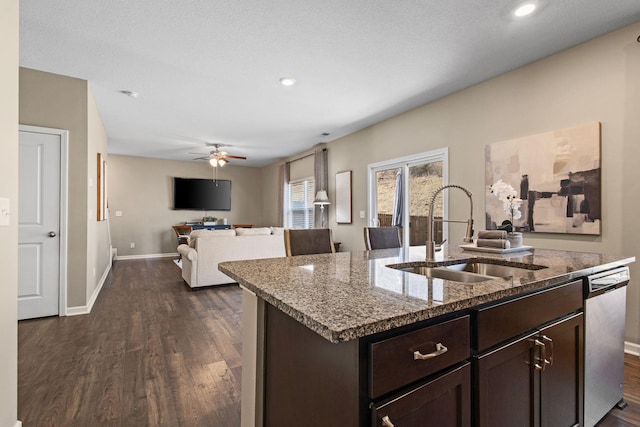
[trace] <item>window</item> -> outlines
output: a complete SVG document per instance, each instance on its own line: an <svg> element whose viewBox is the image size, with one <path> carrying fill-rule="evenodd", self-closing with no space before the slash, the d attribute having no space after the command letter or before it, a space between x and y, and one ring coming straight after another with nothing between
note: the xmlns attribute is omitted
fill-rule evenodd
<svg viewBox="0 0 640 427"><path fill-rule="evenodd" d="M314 178L306 178L301 180L291 181L288 186L287 226L288 228L305 229L313 228L314 224L314 205L313 203L315 192Z"/></svg>

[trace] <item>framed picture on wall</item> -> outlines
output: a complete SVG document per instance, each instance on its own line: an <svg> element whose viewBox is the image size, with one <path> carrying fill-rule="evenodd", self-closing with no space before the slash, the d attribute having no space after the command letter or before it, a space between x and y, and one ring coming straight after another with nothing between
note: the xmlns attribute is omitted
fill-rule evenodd
<svg viewBox="0 0 640 427"><path fill-rule="evenodd" d="M107 219L106 210L107 212L107 199L106 195L107 189L107 179L106 181L107 166L106 161L100 152L97 155L97 220L102 221Z"/></svg>
<svg viewBox="0 0 640 427"><path fill-rule="evenodd" d="M335 189L336 199L336 222L341 223L348 224L352 223L352 184L351 179L352 175L352 171L339 172L336 175L336 185Z"/></svg>

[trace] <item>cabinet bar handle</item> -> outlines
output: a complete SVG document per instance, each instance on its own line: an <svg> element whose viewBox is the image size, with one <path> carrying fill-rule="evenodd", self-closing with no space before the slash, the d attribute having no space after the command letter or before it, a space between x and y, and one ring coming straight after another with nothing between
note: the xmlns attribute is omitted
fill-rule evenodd
<svg viewBox="0 0 640 427"><path fill-rule="evenodd" d="M385 427L394 427L394 425L390 420L389 416L384 416L382 419L382 425Z"/></svg>
<svg viewBox="0 0 640 427"><path fill-rule="evenodd" d="M535 369L542 371L544 371L547 363L546 348L545 344L541 341L535 338L534 342L535 346L539 347L540 349L541 356L539 358L540 361L542 361L542 364L538 363L538 361L535 361L534 364Z"/></svg>
<svg viewBox="0 0 640 427"><path fill-rule="evenodd" d="M548 357L546 357L546 349L545 352L545 356L543 359L544 364L547 365L553 365L553 340L543 334L542 339L545 344L545 349L549 347L550 351L548 355Z"/></svg>
<svg viewBox="0 0 640 427"><path fill-rule="evenodd" d="M433 358L443 354L448 351L448 348L441 344L442 343L437 343L436 346L436 351L432 352L433 353L423 354L418 351L419 350L414 351L414 360L425 360Z"/></svg>

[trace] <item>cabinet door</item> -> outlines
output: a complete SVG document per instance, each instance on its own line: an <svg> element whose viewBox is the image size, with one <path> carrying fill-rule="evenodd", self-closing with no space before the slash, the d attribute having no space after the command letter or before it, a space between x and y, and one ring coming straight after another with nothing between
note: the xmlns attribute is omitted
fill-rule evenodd
<svg viewBox="0 0 640 427"><path fill-rule="evenodd" d="M487 427L514 426L523 427L539 425L539 370L535 368L537 353L535 344L536 332L476 358L478 387L475 398L475 406L477 423L479 427Z"/></svg>
<svg viewBox="0 0 640 427"><path fill-rule="evenodd" d="M471 423L471 383L470 364L466 363L460 367L438 377L432 381L417 387L385 403L372 406L372 426L387 427L392 425L396 427L423 427L427 426L450 427L469 427Z"/></svg>
<svg viewBox="0 0 640 427"><path fill-rule="evenodd" d="M542 426L557 427L565 427L582 425L583 417L582 403L583 399L583 315L580 313L540 330L539 337L545 344L548 362L541 374L541 416Z"/></svg>
<svg viewBox="0 0 640 427"><path fill-rule="evenodd" d="M534 333L479 357L477 361L478 371L478 388L476 398L476 415L480 427L508 426L531 426L568 427L582 424L583 376L583 314L578 313L541 329Z"/></svg>

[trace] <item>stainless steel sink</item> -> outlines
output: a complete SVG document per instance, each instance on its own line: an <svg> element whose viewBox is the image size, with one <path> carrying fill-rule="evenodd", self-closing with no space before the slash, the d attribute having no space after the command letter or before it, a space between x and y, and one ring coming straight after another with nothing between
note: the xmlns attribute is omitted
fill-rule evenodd
<svg viewBox="0 0 640 427"><path fill-rule="evenodd" d="M492 276L479 274L476 273L440 267L433 268L429 267L418 266L416 267L398 268L399 270L413 273L423 275L429 278L435 278L452 281L467 283L475 283L489 280L493 280L497 278Z"/></svg>
<svg viewBox="0 0 640 427"><path fill-rule="evenodd" d="M492 260L488 262L481 259L475 259L455 264L430 266L408 266L400 264L394 265L389 265L388 267L403 271L422 275L430 278L434 278L465 283L474 283L498 279L507 279L512 277L517 274L522 274L533 271L543 269L548 267L532 264L516 264L508 261L496 260Z"/></svg>
<svg viewBox="0 0 640 427"><path fill-rule="evenodd" d="M498 264L479 261L470 261L463 263L445 266L444 268L449 269L453 271L466 272L495 277L504 278L512 277L516 274L534 270L538 270L547 267L535 265L527 266L531 268L520 267L508 264Z"/></svg>

